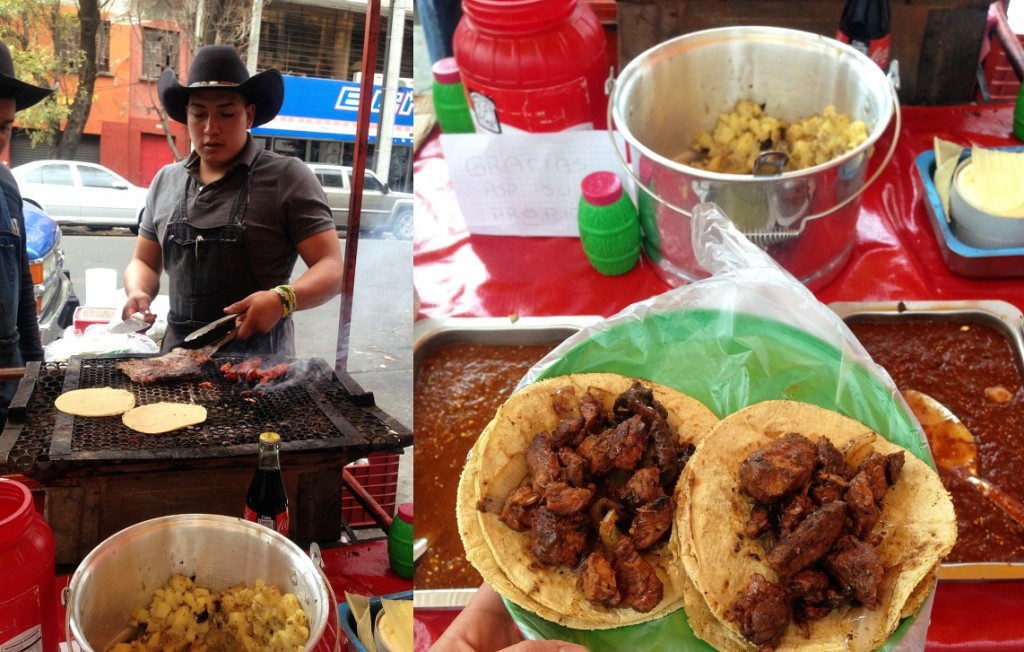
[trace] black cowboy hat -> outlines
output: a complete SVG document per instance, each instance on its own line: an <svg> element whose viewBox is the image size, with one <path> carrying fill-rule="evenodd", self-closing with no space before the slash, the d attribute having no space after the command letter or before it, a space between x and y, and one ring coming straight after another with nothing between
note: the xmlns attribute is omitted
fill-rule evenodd
<svg viewBox="0 0 1024 652"><path fill-rule="evenodd" d="M234 47L227 45L210 45L199 48L190 67L187 86L180 85L173 69L165 69L159 78L158 90L161 101L170 118L182 123L187 123L186 105L192 92L207 90L228 90L240 93L246 97L247 101L255 105L254 127L263 124L275 117L282 106L284 95L284 81L279 71L271 68L250 77L248 71Z"/></svg>
<svg viewBox="0 0 1024 652"><path fill-rule="evenodd" d="M50 88L38 87L20 80L16 76L12 56L5 43L0 42L0 97L13 97L15 101L15 110L19 111L32 106L44 99L56 90L57 84Z"/></svg>

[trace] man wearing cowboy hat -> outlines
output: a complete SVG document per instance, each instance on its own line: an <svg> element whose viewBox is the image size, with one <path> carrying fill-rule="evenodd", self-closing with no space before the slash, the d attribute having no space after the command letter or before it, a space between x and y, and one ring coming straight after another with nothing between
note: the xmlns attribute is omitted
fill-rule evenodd
<svg viewBox="0 0 1024 652"><path fill-rule="evenodd" d="M21 367L26 361L43 361L43 351L38 325L32 279L26 249L25 228L20 191L13 176L7 167L0 163L0 187L4 197L0 204L0 367ZM12 56L6 44L0 42L0 156L8 148L16 112L34 105L51 94L55 88L36 87L16 78ZM17 381L0 381L0 431L6 421L7 409L17 387Z"/></svg>
<svg viewBox="0 0 1024 652"><path fill-rule="evenodd" d="M289 315L295 310L319 306L341 291L342 259L339 241L323 189L311 171L300 160L262 149L247 130L272 120L282 105L285 86L278 70L269 69L250 77L236 50L227 44L201 47L190 67L187 86L180 85L174 70L166 69L159 80L158 93L169 118L187 125L194 150L183 163L169 164L159 171L151 185L132 260L125 269L124 284L127 297L123 315L141 312L151 320L150 305L159 290L160 274L165 267L170 280L168 326L162 346L164 352L181 344L187 334L227 314L237 315L238 333L221 351L294 355L294 327ZM289 281L298 255L309 269L290 286Z"/></svg>

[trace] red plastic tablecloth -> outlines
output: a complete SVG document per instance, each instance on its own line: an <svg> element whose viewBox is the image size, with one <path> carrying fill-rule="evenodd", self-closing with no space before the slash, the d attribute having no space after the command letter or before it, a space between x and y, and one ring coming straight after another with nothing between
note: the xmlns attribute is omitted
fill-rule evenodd
<svg viewBox="0 0 1024 652"><path fill-rule="evenodd" d="M416 215L414 278L423 317L459 317L611 315L632 304L670 289L645 259L631 273L618 277L604 277L591 268L577 240L565 238L523 238L470 235L466 230L451 184L439 139L435 133L421 148L414 163ZM973 279L955 275L945 265L926 212L923 187L915 167L916 155L932 148L935 135L964 145L996 146L1021 144L1012 135L1012 105L974 105L946 107L902 107L902 125L892 160L872 186L863 195L852 259L837 278L816 294L821 301L967 300L1004 300L1024 310L1024 279ZM939 583L928 636L927 651L960 650L1024 650L1024 581ZM420 624L429 632L438 632L454 613L426 615ZM886 151L892 141L892 130L878 142L876 151Z"/></svg>
<svg viewBox="0 0 1024 652"><path fill-rule="evenodd" d="M435 133L421 148L414 163L416 224L414 247L414 277L423 316L440 317L611 315L629 305L670 289L656 274L651 264L644 259L631 273L618 277L604 277L591 268L576 239L469 235L454 195L439 139ZM1020 144L1012 135L1012 105L902 108L903 126L891 161L876 182L863 193L853 258L837 278L817 294L823 302L844 301L938 299L1002 299L1024 308L1021 279L971 279L955 275L946 267L926 214L922 185L915 167L915 156L932 148L935 135L965 145L994 146ZM887 150L892 140L889 132L876 144L876 154Z"/></svg>

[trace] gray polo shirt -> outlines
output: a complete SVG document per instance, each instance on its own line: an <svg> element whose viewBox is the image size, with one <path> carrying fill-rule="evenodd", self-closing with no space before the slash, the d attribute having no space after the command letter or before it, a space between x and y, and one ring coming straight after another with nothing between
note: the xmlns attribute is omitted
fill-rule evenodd
<svg viewBox="0 0 1024 652"><path fill-rule="evenodd" d="M250 200L240 220L244 225L247 247L254 271L265 289L288 283L297 257L296 245L311 236L326 230L335 230L335 225L322 186L308 167L299 159L264 150L250 136L238 163L220 180L203 187L198 178L199 157L194 150L185 161L166 165L155 176L148 192L145 211L140 227L139 235L163 244L169 220L180 203L186 184L186 174L195 178L187 197L188 220L194 226L202 228L225 224L243 186L246 172L261 150L262 155L252 175Z"/></svg>

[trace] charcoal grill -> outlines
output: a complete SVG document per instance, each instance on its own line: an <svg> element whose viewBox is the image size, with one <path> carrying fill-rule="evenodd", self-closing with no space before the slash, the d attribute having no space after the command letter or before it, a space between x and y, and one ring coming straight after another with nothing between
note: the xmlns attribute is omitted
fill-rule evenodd
<svg viewBox="0 0 1024 652"><path fill-rule="evenodd" d="M241 363L245 357L217 356L203 367L202 379L150 385L136 384L114 366L120 361L142 356L76 356L63 363L29 363L11 405L8 422L0 438L0 474L21 474L38 483L47 494L47 507L56 538L58 563L75 563L104 538L130 524L158 516L199 511L239 516L255 463L259 432L271 430L282 434L282 466L292 505L292 538L299 543L336 541L340 535L341 473L346 464L374 452L399 452L412 444L412 431L375 406L373 398L344 373L336 373L321 359L291 361L288 375L264 385L227 381L219 368L225 363ZM166 434L148 435L127 429L119 417L76 417L58 411L53 403L63 391L106 386L134 391L138 406L162 401L191 402L207 407L207 422ZM262 367L278 362L267 359Z"/></svg>
<svg viewBox="0 0 1024 652"><path fill-rule="evenodd" d="M0 444L0 461L20 473L62 462L227 457L254 453L259 432L276 431L282 435L282 451L333 448L350 449L358 457L377 450L395 450L412 442L401 434L404 428L372 404L365 394L351 394L322 359L292 362L287 376L264 385L227 381L219 367L225 363L238 364L244 357L218 357L204 366L202 379L149 385L134 383L115 366L118 362L139 356L72 357L66 365L43 365L21 382L31 388L24 411L25 421L17 441L8 452ZM124 388L135 393L137 406L164 401L200 404L207 409L207 422L169 433L148 436L125 427L119 417L77 417L55 410L53 402L62 392L94 387ZM11 408L18 413L17 398Z"/></svg>

